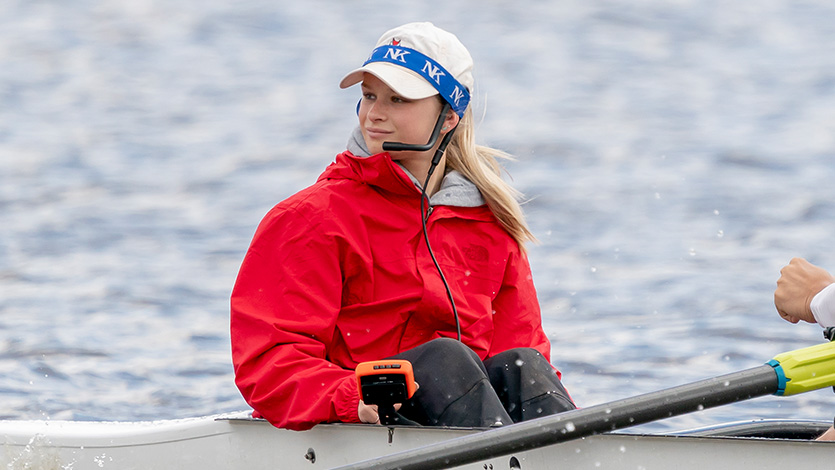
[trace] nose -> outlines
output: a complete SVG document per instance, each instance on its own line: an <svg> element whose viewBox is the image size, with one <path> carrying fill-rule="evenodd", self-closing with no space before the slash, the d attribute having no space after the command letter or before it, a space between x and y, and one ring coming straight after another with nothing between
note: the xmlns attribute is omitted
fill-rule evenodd
<svg viewBox="0 0 835 470"><path fill-rule="evenodd" d="M366 115L369 120L376 121L384 120L386 116L384 106L377 100L375 100L366 102Z"/></svg>

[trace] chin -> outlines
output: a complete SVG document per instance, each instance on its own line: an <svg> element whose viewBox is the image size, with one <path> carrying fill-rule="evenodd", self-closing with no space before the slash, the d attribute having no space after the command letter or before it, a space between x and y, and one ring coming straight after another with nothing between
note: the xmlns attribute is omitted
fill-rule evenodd
<svg viewBox="0 0 835 470"><path fill-rule="evenodd" d="M382 142L380 141L370 139L364 135L363 137L367 148L370 154L371 155L375 155L379 153L383 152L382 147Z"/></svg>

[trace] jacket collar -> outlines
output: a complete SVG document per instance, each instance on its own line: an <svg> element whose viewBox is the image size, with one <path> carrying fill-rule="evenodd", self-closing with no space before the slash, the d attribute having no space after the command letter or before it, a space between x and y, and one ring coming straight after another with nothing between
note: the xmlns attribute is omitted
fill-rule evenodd
<svg viewBox="0 0 835 470"><path fill-rule="evenodd" d="M476 207L486 204L477 186L456 170L450 170L445 175L438 192L430 198L430 206L441 205L463 207ZM349 138L347 149L352 156L363 159L371 157L359 127L356 127ZM387 152L373 156L373 157L384 156L398 167L410 180L420 192L422 185L410 172L397 162L392 161Z"/></svg>

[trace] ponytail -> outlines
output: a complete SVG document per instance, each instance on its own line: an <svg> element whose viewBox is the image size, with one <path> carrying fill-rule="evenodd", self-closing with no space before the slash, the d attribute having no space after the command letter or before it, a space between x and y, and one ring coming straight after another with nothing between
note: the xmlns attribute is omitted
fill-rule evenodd
<svg viewBox="0 0 835 470"><path fill-rule="evenodd" d="M502 151L475 144L474 122L471 107L464 114L446 151L447 167L458 171L477 186L486 202L496 218L505 229L516 241L523 251L525 242L536 240L528 226L519 202L523 195L501 178L501 174L503 169L498 160L499 158L513 160L512 156Z"/></svg>

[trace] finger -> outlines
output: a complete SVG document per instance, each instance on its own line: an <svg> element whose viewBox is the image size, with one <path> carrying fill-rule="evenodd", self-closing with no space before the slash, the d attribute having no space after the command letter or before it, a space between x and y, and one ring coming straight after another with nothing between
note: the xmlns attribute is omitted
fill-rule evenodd
<svg viewBox="0 0 835 470"><path fill-rule="evenodd" d="M780 316L785 320L791 323L795 324L799 323L800 319L800 318L787 314L783 312L780 312Z"/></svg>
<svg viewBox="0 0 835 470"><path fill-rule="evenodd" d="M798 318L792 315L788 314L785 310L778 308L778 313L781 318L792 323L796 323L800 320Z"/></svg>

